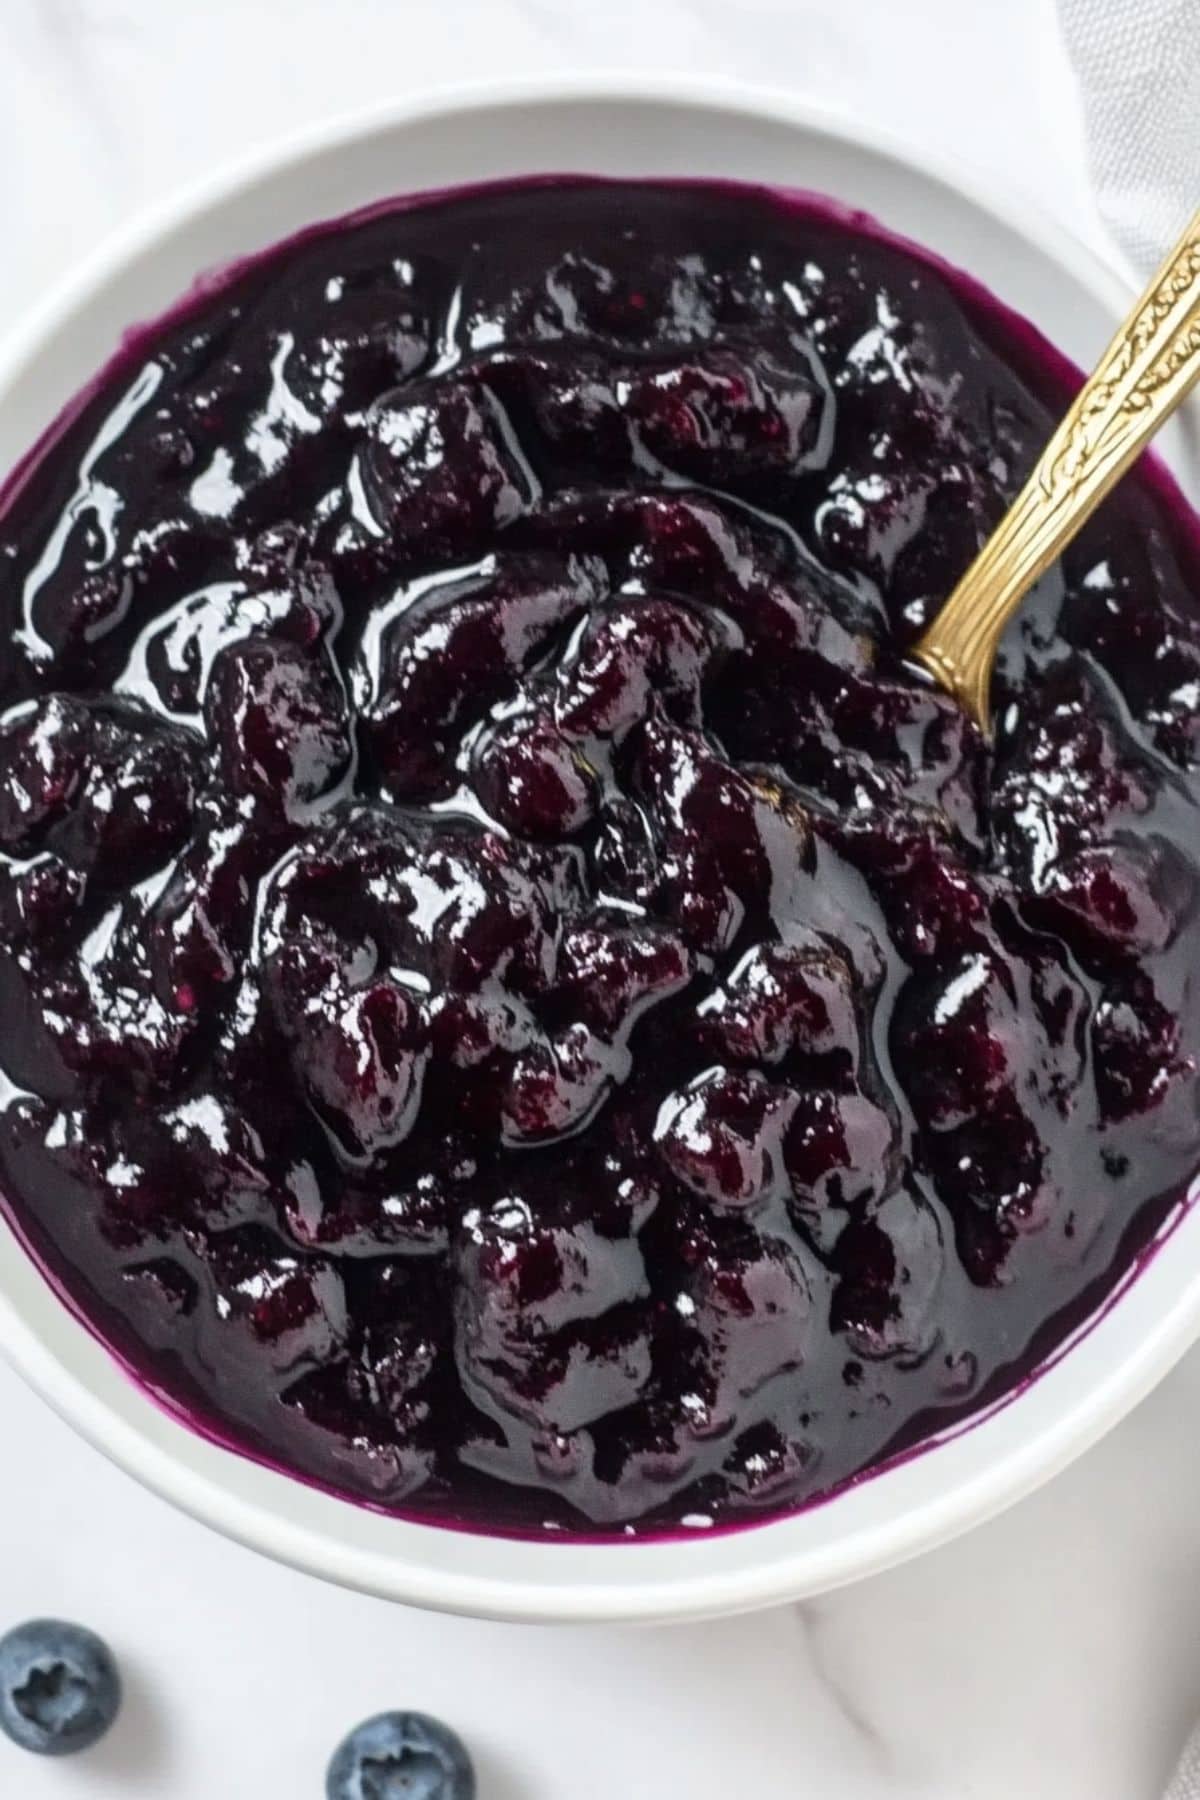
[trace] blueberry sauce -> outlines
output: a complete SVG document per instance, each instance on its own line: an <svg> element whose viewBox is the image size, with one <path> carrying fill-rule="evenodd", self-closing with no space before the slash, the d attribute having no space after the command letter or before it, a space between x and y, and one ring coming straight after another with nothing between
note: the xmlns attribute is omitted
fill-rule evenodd
<svg viewBox="0 0 1200 1800"><path fill-rule="evenodd" d="M1200 1166L1200 551L1177 496L1143 463L1031 596L1000 655L992 746L903 658L1017 488L1070 393L1072 376L1022 323L918 250L814 201L725 185L568 181L452 193L321 228L240 267L131 342L9 489L0 527L0 1179L9 1218L91 1327L184 1417L306 1478L402 1514L505 1530L646 1531L765 1517L813 1500L1014 1387L1118 1281Z"/></svg>

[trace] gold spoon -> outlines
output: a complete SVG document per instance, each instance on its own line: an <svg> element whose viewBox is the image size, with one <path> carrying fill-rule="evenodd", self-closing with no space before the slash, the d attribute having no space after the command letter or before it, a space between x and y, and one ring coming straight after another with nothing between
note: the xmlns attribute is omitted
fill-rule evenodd
<svg viewBox="0 0 1200 1800"><path fill-rule="evenodd" d="M1200 215L1198 211L1117 333L1037 462L1024 487L911 653L988 733L990 677L1002 632L1028 590L1067 545L1128 466L1200 379Z"/></svg>

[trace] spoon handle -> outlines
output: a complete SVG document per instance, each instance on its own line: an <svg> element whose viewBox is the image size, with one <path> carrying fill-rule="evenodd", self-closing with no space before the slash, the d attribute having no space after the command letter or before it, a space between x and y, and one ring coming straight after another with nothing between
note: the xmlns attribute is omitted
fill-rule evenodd
<svg viewBox="0 0 1200 1800"><path fill-rule="evenodd" d="M1137 455L1200 378L1200 215L1198 211L1115 337L1041 455L1021 492L911 653L987 732L992 668L1003 628L1031 586L1055 559Z"/></svg>

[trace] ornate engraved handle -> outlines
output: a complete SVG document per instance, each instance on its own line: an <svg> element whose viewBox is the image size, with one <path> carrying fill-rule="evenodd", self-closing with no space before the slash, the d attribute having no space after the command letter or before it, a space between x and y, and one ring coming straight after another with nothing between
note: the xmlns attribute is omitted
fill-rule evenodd
<svg viewBox="0 0 1200 1800"><path fill-rule="evenodd" d="M1059 554L1135 457L1200 379L1200 216L1198 212L1112 341L1096 369L1049 442L1021 492L912 653L987 731L991 674L1002 630L1030 587Z"/></svg>

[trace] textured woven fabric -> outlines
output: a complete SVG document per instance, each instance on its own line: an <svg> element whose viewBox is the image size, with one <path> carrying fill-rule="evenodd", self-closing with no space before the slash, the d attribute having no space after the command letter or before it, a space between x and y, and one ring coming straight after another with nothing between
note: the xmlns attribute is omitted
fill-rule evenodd
<svg viewBox="0 0 1200 1800"><path fill-rule="evenodd" d="M1200 0L1059 0L1063 31L1081 85L1092 174L1106 223L1133 262L1148 274L1200 202Z"/></svg>
<svg viewBox="0 0 1200 1800"><path fill-rule="evenodd" d="M1102 213L1115 238L1136 265L1148 274L1200 202L1200 0L1059 0L1063 31L1081 86L1091 168ZM1184 1750L1164 1800L1200 1800L1200 1729L1198 1725Z"/></svg>
<svg viewBox="0 0 1200 1800"><path fill-rule="evenodd" d="M1165 1796L1165 1800L1200 1800L1200 1727L1196 1728L1187 1744Z"/></svg>

